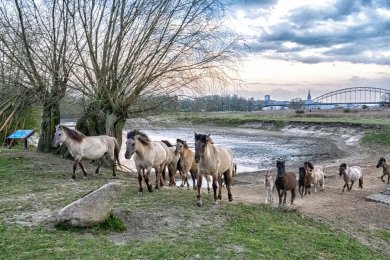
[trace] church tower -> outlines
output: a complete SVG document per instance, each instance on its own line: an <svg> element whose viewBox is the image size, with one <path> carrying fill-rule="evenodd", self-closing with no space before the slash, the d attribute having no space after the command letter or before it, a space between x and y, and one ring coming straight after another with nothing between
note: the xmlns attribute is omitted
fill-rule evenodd
<svg viewBox="0 0 390 260"><path fill-rule="evenodd" d="M307 96L307 101L310 102L311 102L311 98L310 89Z"/></svg>

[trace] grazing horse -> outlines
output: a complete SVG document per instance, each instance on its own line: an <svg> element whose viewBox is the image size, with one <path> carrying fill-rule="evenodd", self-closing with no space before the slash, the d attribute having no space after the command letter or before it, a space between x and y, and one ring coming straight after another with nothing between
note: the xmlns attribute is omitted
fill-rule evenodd
<svg viewBox="0 0 390 260"><path fill-rule="evenodd" d="M317 186L320 185L322 191L324 190L325 174L322 166L314 165L310 162L306 162L304 163L304 167L307 175L308 173L311 177L311 183L309 184L313 184L314 188L314 192L317 192ZM309 190L309 195L310 193L310 187L308 182L306 186L307 186ZM307 176L307 180L309 180L308 178Z"/></svg>
<svg viewBox="0 0 390 260"><path fill-rule="evenodd" d="M383 175L382 173L381 179L384 183L385 182L384 177L385 176L387 175L388 177L388 182L387 182L389 185L390 181L390 165L388 164L387 163L385 158L383 157L382 156L379 160L377 166L376 164L376 168L378 168L382 166L383 170Z"/></svg>
<svg viewBox="0 0 390 260"><path fill-rule="evenodd" d="M264 180L265 192L264 194L265 198L265 204L270 203L272 204L273 202L273 198L274 182L274 178L272 174L268 171L267 171L264 176Z"/></svg>
<svg viewBox="0 0 390 260"><path fill-rule="evenodd" d="M277 160L276 164L278 172L275 182L275 185L277 189L279 198L279 205L281 205L283 200L283 204L287 203L286 202L287 192L289 189L291 192L291 204L293 204L295 197L295 190L297 182L295 175L292 173L286 173L285 170L285 161L283 160Z"/></svg>
<svg viewBox="0 0 390 260"><path fill-rule="evenodd" d="M363 188L363 176L362 172L361 167L357 166L352 166L348 167L346 164L347 163L342 163L339 168L339 175L342 176L343 176L345 183L342 191L343 193L346 186L347 188L347 190L350 191L355 181L359 180L359 187L362 188ZM351 182L351 184L349 187L349 182Z"/></svg>
<svg viewBox="0 0 390 260"><path fill-rule="evenodd" d="M151 141L148 136L144 133L137 130L129 131L127 135L125 158L129 160L134 153L134 160L135 164L138 174L139 188L139 192L143 194L142 179L144 179L149 192L153 192L152 186L149 182L149 177L152 167L155 171L156 175L156 184L155 188L157 192L159 190L162 171L164 170L169 158L169 153L171 152L168 148L166 144L160 141Z"/></svg>
<svg viewBox="0 0 390 260"><path fill-rule="evenodd" d="M56 147L57 146L62 144L62 143L66 145L70 153L74 159L73 171L72 176L73 181L76 177L75 172L78 164L82 170L84 174L84 179L87 179L87 173L81 161L83 159L98 160L98 166L94 173L98 174L100 169L101 163L101 158L106 154L108 154L113 166L113 176L116 176L116 162L120 167L119 157L119 153L120 149L116 139L113 137L105 135L95 136L86 136L80 132L76 130L74 130L62 125L58 125L52 141L52 146Z"/></svg>
<svg viewBox="0 0 390 260"><path fill-rule="evenodd" d="M221 194L222 184L222 176L223 174L226 183L226 187L228 192L228 198L231 202L233 199L231 192L231 187L233 179L233 156L232 152L229 148L222 146L218 146L212 143L210 136L210 134L208 135L199 134L195 133L195 162L198 163L198 167L197 198L197 205L200 206L202 205L200 191L202 184L202 179L203 175L211 175L213 183L212 185L214 193L214 201L215 205L218 201L217 200L222 198ZM217 189L219 186L218 197L217 194Z"/></svg>

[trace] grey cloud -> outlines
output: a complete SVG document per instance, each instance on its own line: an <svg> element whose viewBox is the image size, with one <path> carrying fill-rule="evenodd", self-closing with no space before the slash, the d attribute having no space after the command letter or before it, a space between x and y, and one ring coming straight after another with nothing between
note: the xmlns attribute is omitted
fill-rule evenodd
<svg viewBox="0 0 390 260"><path fill-rule="evenodd" d="M390 19L385 17L381 17L374 7L390 8L384 1L375 1L375 4L368 1L348 1L344 0L338 2L327 10L317 10L313 7L302 8L293 10L288 17L289 20L268 28L267 34L263 31L257 39L251 39L250 45L252 52L257 52L262 53L267 50L266 55L270 58L289 60L294 60L306 63L315 63L327 61L347 61L355 63L373 63L377 64L390 65L390 57L384 57L381 53L390 50ZM320 21L333 22L335 23L352 15L356 15L362 12L366 15L367 20L364 24L346 25L334 24L335 30L331 31L327 30L320 30L318 25ZM300 51L315 48L326 48L331 49L312 57L307 57L300 54ZM286 42L292 42L298 45L292 49L282 46ZM367 51L373 53L373 57L368 57L363 53Z"/></svg>

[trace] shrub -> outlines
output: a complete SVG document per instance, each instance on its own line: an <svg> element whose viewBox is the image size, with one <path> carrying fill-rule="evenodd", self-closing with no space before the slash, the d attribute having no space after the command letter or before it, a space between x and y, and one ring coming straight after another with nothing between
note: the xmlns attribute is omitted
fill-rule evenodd
<svg viewBox="0 0 390 260"><path fill-rule="evenodd" d="M303 114L306 112L304 110L298 109L294 111L296 112L294 113L299 114Z"/></svg>

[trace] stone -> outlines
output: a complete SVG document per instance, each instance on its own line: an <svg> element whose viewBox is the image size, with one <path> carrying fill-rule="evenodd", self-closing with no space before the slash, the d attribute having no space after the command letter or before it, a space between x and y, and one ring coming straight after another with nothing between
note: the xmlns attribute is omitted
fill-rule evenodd
<svg viewBox="0 0 390 260"><path fill-rule="evenodd" d="M108 219L110 215L117 194L120 190L120 184L112 182L104 185L98 189L91 192L86 195L78 200L70 204L63 208L59 211L56 219L59 222L78 227L91 227L101 223Z"/></svg>

